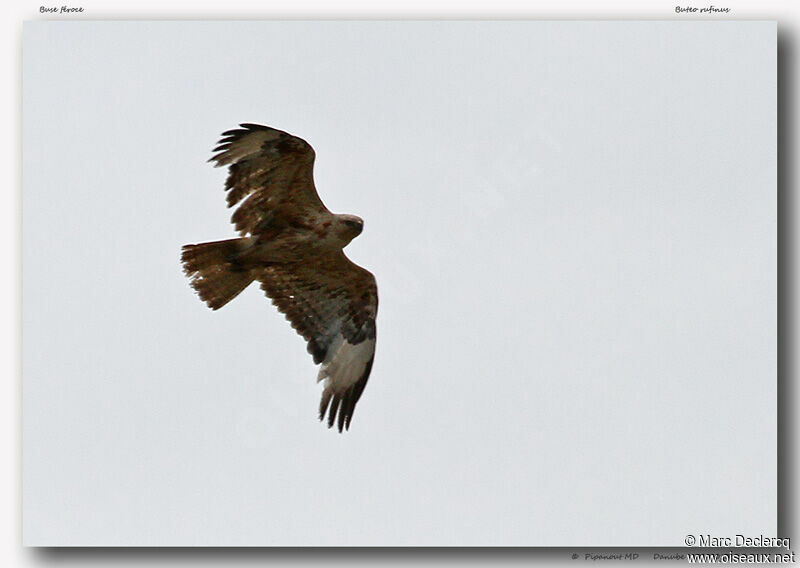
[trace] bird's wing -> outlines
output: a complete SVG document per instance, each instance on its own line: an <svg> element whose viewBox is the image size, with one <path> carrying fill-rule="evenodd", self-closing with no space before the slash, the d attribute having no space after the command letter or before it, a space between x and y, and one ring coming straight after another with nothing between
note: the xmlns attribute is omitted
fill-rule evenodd
<svg viewBox="0 0 800 568"><path fill-rule="evenodd" d="M328 426L332 427L338 418L338 429L349 428L355 406L365 387L371 370L375 348L378 298L375 278L370 272L350 261L342 252L338 251L314 261L301 263L267 266L259 277L262 288L295 329L308 343L308 350L316 363L322 363L317 380L325 382L319 412L320 421L328 411Z"/></svg>
<svg viewBox="0 0 800 568"><path fill-rule="evenodd" d="M241 202L230 219L241 235L258 235L269 230L322 213L329 213L319 197L313 182L314 150L307 142L300 138L270 127L244 123L240 128L224 132L214 152L218 152L209 160L215 162L215 166L229 166L229 173L226 183L228 208Z"/></svg>

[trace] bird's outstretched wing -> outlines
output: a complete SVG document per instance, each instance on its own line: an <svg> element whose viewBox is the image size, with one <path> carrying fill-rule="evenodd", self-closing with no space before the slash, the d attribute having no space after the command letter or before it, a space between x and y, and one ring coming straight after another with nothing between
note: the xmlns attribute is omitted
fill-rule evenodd
<svg viewBox="0 0 800 568"><path fill-rule="evenodd" d="M310 215L329 212L320 199L313 182L314 149L304 140L277 129L259 125L244 123L239 128L224 132L214 152L218 152L210 160L217 166L229 166L229 173L226 183L228 208L241 202L230 219L241 235L258 235L269 230L295 221L300 223Z"/></svg>
<svg viewBox="0 0 800 568"><path fill-rule="evenodd" d="M371 370L375 350L376 330L375 320L378 306L377 288L374 277L370 272L352 262L340 251L311 262L270 266L264 269L259 277L262 288L295 329L308 343L308 350L316 363L322 363L317 380L325 382L319 412L320 421L328 414L328 427L337 423L339 431L349 427L355 406L365 387Z"/></svg>

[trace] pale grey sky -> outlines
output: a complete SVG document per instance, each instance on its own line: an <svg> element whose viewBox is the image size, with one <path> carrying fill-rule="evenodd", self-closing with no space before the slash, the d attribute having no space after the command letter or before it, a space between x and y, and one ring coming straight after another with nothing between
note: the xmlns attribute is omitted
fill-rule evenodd
<svg viewBox="0 0 800 568"><path fill-rule="evenodd" d="M23 56L23 437L24 541L30 545L596 545L681 546L686 533L776 534L776 25L770 22L171 22L31 22L25 24ZM242 122L262 123L302 136L316 148L316 185L330 210L363 216L366 230L346 252L377 276L380 298L377 353L372 375L346 435L328 430L315 420L320 388L304 343L255 285L219 312L209 311L192 292L178 262L181 244L235 236L224 201L224 172L206 163L220 133Z"/></svg>

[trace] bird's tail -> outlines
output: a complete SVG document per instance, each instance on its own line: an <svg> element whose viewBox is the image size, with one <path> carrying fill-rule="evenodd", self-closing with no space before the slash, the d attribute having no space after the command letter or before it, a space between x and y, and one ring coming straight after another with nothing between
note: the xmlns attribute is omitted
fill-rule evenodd
<svg viewBox="0 0 800 568"><path fill-rule="evenodd" d="M237 263L237 255L248 247L250 239L242 238L197 244L183 245L181 259L185 273L191 280L191 285L198 293L201 299L211 308L215 310L220 308L229 302L245 289L255 278L254 271Z"/></svg>

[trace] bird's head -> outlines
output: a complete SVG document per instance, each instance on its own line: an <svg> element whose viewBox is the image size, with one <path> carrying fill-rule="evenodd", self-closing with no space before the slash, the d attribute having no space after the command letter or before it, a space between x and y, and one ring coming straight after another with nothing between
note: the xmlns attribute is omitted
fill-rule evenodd
<svg viewBox="0 0 800 568"><path fill-rule="evenodd" d="M363 221L360 217L353 215L342 214L337 216L338 218L339 233L342 238L346 240L348 243L362 232L363 228Z"/></svg>

